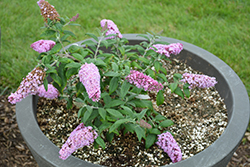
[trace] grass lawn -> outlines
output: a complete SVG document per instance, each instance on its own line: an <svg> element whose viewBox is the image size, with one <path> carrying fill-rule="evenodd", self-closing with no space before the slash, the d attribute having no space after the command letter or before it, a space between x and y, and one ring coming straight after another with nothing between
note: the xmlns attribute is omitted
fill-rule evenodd
<svg viewBox="0 0 250 167"><path fill-rule="evenodd" d="M191 43L207 50L220 58L224 61L239 75L246 87L250 96L250 56L249 52L250 46L250 0L206 0L208 1L192 0L188 1L178 0L173 1L167 0L125 0L121 1L113 0L80 0L68 1L50 0L49 3L55 6L59 14L63 17L67 16L70 18L78 13L80 14L79 18L76 22L82 25L79 27L69 27L77 35L77 39L70 39L74 42L88 38L85 34L86 32L96 33L96 28L100 28L100 21L105 18L113 20L117 25L121 33L144 33L152 31L157 32L163 30L162 36L165 36L182 40ZM7 87L13 91L17 88L23 77L34 68L38 54L29 46L34 42L40 39L39 36L42 32L41 28L43 25L43 19L40 15L40 11L36 1L16 0L1 0L0 3L1 8L0 12L1 40L0 75L0 89L2 90Z"/></svg>

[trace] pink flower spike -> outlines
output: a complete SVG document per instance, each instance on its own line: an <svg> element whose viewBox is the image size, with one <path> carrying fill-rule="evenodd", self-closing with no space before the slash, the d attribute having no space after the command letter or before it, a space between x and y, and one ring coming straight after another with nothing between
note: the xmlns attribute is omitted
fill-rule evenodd
<svg viewBox="0 0 250 167"><path fill-rule="evenodd" d="M73 152L80 148L85 147L83 146L88 146L94 142L94 141L98 136L97 132L94 130L93 129L91 126L85 127L83 123L80 123L71 133L68 139L67 140L63 145L59 152L60 156L58 157L65 161Z"/></svg>
<svg viewBox="0 0 250 167"><path fill-rule="evenodd" d="M163 133L159 135L158 136L158 141L156 143L160 148L164 150L164 152L166 152L172 161L174 163L178 162L182 160L182 155L181 150L177 143L171 134L172 133L166 132L164 133Z"/></svg>
<svg viewBox="0 0 250 167"><path fill-rule="evenodd" d="M157 44L153 45L154 46L149 49L151 49L157 52L157 53L167 55L165 56L170 57L170 54L172 54L176 55L180 53L183 49L183 45L180 43L172 43L174 44L165 45L161 44ZM154 49L156 48L157 50Z"/></svg>
<svg viewBox="0 0 250 167"><path fill-rule="evenodd" d="M46 52L52 49L56 43L54 41L50 40L41 40L37 41L32 44L31 45L30 47L34 49L36 51L40 53L45 52Z"/></svg>
<svg viewBox="0 0 250 167"><path fill-rule="evenodd" d="M206 75L194 74L184 73L182 76L183 79L180 81L182 82L190 84L189 88L191 89L196 87L203 88L207 88L215 86L215 84L217 84L216 78L214 77L210 77Z"/></svg>
<svg viewBox="0 0 250 167"><path fill-rule="evenodd" d="M82 68L80 69L78 75L79 73L80 82L84 85L90 99L92 99L95 103L95 101L99 101L101 96L100 85L100 78L99 69L92 63L88 64L86 63L80 67Z"/></svg>
<svg viewBox="0 0 250 167"><path fill-rule="evenodd" d="M38 89L38 96L40 97L44 97L50 99L54 99L58 97L59 96L59 92L58 91L52 84L48 84L48 90L46 91L44 87L44 85L39 86Z"/></svg>
<svg viewBox="0 0 250 167"><path fill-rule="evenodd" d="M42 83L43 85L43 81L45 74L45 73L43 69L39 67L35 68L34 68L23 80L20 84L20 85L15 93L10 93L12 94L8 97L8 101L12 104L15 104L23 99L29 95L36 95L37 93L38 88Z"/></svg>
<svg viewBox="0 0 250 167"><path fill-rule="evenodd" d="M163 89L163 85L160 83L159 83L155 80L149 76L146 75L140 72L133 70L131 70L129 75L125 78L128 82L135 85L136 87L144 89L146 91L154 91L158 92L159 90Z"/></svg>
<svg viewBox="0 0 250 167"><path fill-rule="evenodd" d="M113 34L118 34L118 37L121 38L122 38L122 35L119 30L116 24L111 20L103 19L100 23L102 28L107 28L108 30L106 33L106 35ZM107 39L111 39L116 37L112 36L110 37L105 38ZM107 27L104 26L107 24Z"/></svg>

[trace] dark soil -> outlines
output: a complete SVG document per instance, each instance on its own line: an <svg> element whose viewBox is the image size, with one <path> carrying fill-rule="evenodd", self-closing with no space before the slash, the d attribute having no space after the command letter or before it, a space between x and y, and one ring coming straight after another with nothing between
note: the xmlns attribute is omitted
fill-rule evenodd
<svg viewBox="0 0 250 167"><path fill-rule="evenodd" d="M0 96L0 166L3 167L38 167L38 166L30 152L23 139L18 128L15 116L15 105L11 105L7 100L7 96ZM250 167L250 133L248 132L243 139L240 145L232 158L227 167Z"/></svg>

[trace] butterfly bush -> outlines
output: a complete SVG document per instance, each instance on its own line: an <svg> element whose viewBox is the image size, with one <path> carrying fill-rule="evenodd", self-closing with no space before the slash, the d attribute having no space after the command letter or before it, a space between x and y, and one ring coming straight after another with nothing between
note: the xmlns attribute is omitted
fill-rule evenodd
<svg viewBox="0 0 250 167"><path fill-rule="evenodd" d="M30 47L34 49L36 51L40 53L49 51L53 48L56 43L54 41L50 40L40 40L38 41L37 41L32 44L31 45Z"/></svg>
<svg viewBox="0 0 250 167"><path fill-rule="evenodd" d="M215 85L217 82L215 77L210 77L206 75L194 74L185 73L181 76L184 78L180 81L183 82L185 82L191 85L188 87L191 89L196 87L203 88L207 88L215 86Z"/></svg>
<svg viewBox="0 0 250 167"><path fill-rule="evenodd" d="M91 126L85 127L83 123L80 123L71 133L69 137L65 143L63 145L59 152L60 156L59 157L64 160L68 158L73 152L82 147L91 145L97 137L98 135L97 133Z"/></svg>
<svg viewBox="0 0 250 167"><path fill-rule="evenodd" d="M100 23L102 28L105 28L105 24L106 25L108 26L106 27L108 30L106 33L106 35L114 34L118 34L116 35L120 38L122 38L122 35L119 30L116 24L111 20L103 19ZM111 39L116 37L112 36L110 37L105 38L107 39Z"/></svg>
<svg viewBox="0 0 250 167"><path fill-rule="evenodd" d="M89 64L85 63L86 64L82 65L78 75L79 75L80 80L85 87L87 91L89 98L93 100L94 101L98 101L100 98L100 93L101 95L100 88L100 78L99 69L92 63Z"/></svg>
<svg viewBox="0 0 250 167"><path fill-rule="evenodd" d="M171 159L173 163L178 162L182 159L182 155L181 150L177 143L171 134L172 133L166 132L164 133L163 133L159 135L158 136L158 141L156 143L160 148L164 150L164 152L166 152Z"/></svg>
<svg viewBox="0 0 250 167"><path fill-rule="evenodd" d="M146 91L154 91L158 92L159 90L163 89L163 85L160 83L159 83L155 80L149 76L146 75L140 72L135 70L131 70L129 75L125 78L128 82L135 85L136 87L144 89Z"/></svg>
<svg viewBox="0 0 250 167"><path fill-rule="evenodd" d="M179 43L172 43L174 44L165 45L161 44L157 44L153 45L154 46L149 48L155 51L160 54L164 54L165 56L170 57L171 54L177 55L178 54L183 50L183 44Z"/></svg>
<svg viewBox="0 0 250 167"><path fill-rule="evenodd" d="M154 110L153 105L149 98L154 99L157 106L162 105L167 97L162 94L168 92L167 89L183 98L190 95L189 89L196 87L201 88L206 88L214 86L217 82L215 78L204 75L192 74L173 74L173 81L168 81L166 77L168 71L164 68L162 60L168 58L171 54L176 55L180 53L183 49L182 43L175 43L167 45L159 44L155 43L156 39L161 38L157 34L137 35L148 40L136 45L129 45L128 40L123 37L115 23L111 20L104 19L99 22L102 28L99 32L100 39L93 33L85 33L93 39L82 42L81 45L75 44L65 47L64 44L69 42L68 38L75 37L74 33L64 29L69 25L78 25L72 22L76 21L80 14L77 14L68 20L61 18L54 7L44 0L39 0L37 3L44 18L45 22L44 32L42 36L47 39L40 40L31 44L31 48L40 53L38 57L38 66L31 71L23 80L17 90L8 97L10 103L15 104L29 95L36 95L50 99L64 99L67 103L67 109L71 109L75 103L79 108L78 117L81 122L71 133L59 152L59 156L62 160L66 160L73 152L82 147L91 145L100 146L105 150L107 140L104 136L113 141L115 135L128 132L136 134L139 143L144 138L145 147L149 148L155 144L165 151L174 163L180 161L182 158L181 150L174 138L167 130L174 122ZM51 76L52 80L50 83L47 76ZM54 47L53 52L49 51Z"/></svg>

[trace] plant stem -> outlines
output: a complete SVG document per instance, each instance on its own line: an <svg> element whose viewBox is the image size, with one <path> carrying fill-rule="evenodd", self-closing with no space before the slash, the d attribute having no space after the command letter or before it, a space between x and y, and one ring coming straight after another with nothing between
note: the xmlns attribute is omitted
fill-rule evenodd
<svg viewBox="0 0 250 167"><path fill-rule="evenodd" d="M94 58L95 60L100 46L100 44L103 38L103 33L99 41L98 42L97 48L95 52Z"/></svg>

